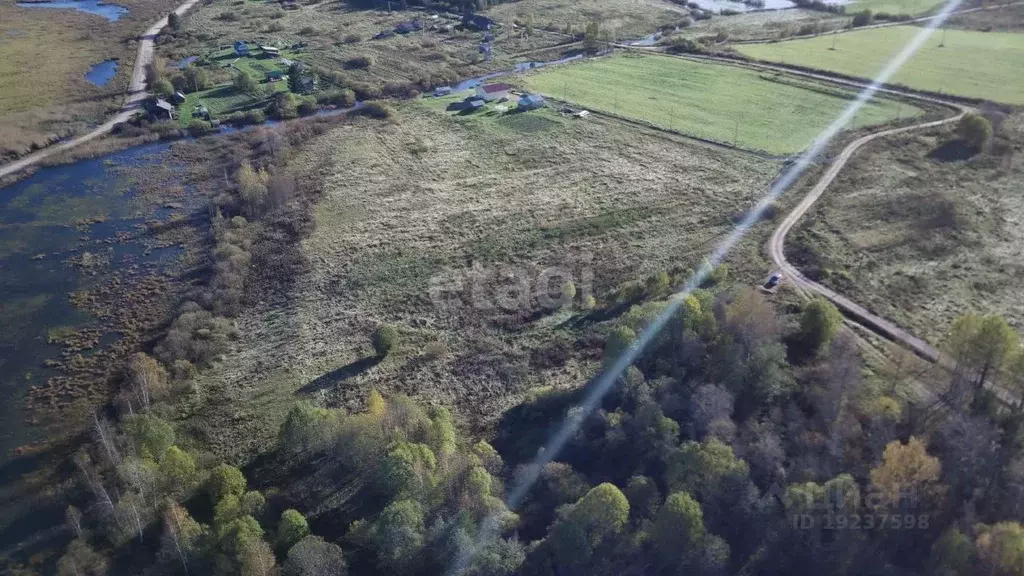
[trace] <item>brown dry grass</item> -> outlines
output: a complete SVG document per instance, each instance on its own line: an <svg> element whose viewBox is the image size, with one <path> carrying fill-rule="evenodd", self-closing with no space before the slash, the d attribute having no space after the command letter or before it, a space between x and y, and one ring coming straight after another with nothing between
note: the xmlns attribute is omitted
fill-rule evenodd
<svg viewBox="0 0 1024 576"><path fill-rule="evenodd" d="M334 130L307 147L291 168L322 185L324 193L317 210L317 231L303 244L313 271L297 280L295 290L280 301L261 303L238 320L243 336L238 352L200 378L199 386L210 394L190 421L215 451L238 460L266 448L296 394L323 395L332 403L356 407L370 387L452 406L470 426L480 429L536 385L579 386L594 372L606 324L584 320L580 311L533 315L534 307L506 311L433 305L427 295L433 278L452 279L475 265L487 270L522 269L532 279L543 265L564 265L579 279L580 259L589 253L596 292L659 270L693 268L732 226L732 217L749 206L752 192L763 191L778 165L741 154L712 149L599 118L576 123L547 110L503 117L454 117L422 101L401 105L396 125L357 121ZM754 282L767 270L759 249L771 226L764 223L730 258L734 278ZM395 325L402 335L399 350L378 364L370 361L370 331L381 322ZM424 351L443 342L446 353L437 357ZM561 359L549 360L546 355L557 349L568 350Z"/></svg>
<svg viewBox="0 0 1024 576"><path fill-rule="evenodd" d="M131 11L116 22L109 22L104 18L71 10L20 8L9 2L0 4L0 94L0 161L29 151L33 145L42 146L56 139L83 131L91 124L99 123L106 115L120 106L120 96L127 87L137 47L134 37L143 31L162 14L180 2L176 0L127 0L119 3ZM117 76L104 87L96 87L84 79L92 64L115 58L121 60Z"/></svg>
<svg viewBox="0 0 1024 576"><path fill-rule="evenodd" d="M965 312L1003 314L1018 327L1024 326L1024 306L1020 298L1024 266L1024 201L1018 189L1024 170L1017 156L1024 141L1024 115L1009 116L989 153L965 159L956 157L955 135L948 129L892 137L868 146L845 168L799 230L791 235L789 252L807 273L821 269L824 283L931 342L940 343L950 323Z"/></svg>

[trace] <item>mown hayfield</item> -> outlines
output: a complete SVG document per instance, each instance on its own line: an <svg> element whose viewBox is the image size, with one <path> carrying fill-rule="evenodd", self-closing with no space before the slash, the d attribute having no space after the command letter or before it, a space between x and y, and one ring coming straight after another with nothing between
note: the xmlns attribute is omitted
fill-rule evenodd
<svg viewBox="0 0 1024 576"><path fill-rule="evenodd" d="M776 154L789 154L804 149L822 129L838 115L854 95L851 91L785 76L764 74L735 66L714 64L664 56L622 55L547 69L525 77L523 81L530 89L595 110L615 113L701 137ZM909 105L880 99L868 105L857 115L856 126L881 124L902 116L921 114L920 110Z"/></svg>
<svg viewBox="0 0 1024 576"><path fill-rule="evenodd" d="M1021 63L1024 59L1024 35L1008 33L991 33L948 29L945 33L935 33L902 69L891 80L913 88L1014 104L1024 104L1024 76L1021 72ZM826 36L769 44L736 46L741 53L754 58L814 68L867 78L874 77L894 55L913 38L920 28L912 26L898 26L851 32L839 35L832 50L833 36Z"/></svg>

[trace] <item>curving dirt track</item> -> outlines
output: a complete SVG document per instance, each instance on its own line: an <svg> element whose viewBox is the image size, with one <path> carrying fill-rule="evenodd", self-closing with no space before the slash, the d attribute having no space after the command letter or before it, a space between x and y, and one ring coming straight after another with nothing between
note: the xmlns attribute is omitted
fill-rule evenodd
<svg viewBox="0 0 1024 576"><path fill-rule="evenodd" d="M822 195L845 165L860 148L876 139L895 134L947 124L958 120L967 112L963 110L958 114L950 118L881 131L861 137L844 148L817 182L800 202L782 221L771 236L768 247L771 258L787 280L791 281L800 291L817 293L831 301L851 318L889 339L903 344L920 356L934 362L939 360L939 352L925 341L912 335L884 318L876 315L849 299L807 278L785 258L785 241L789 232Z"/></svg>
<svg viewBox="0 0 1024 576"><path fill-rule="evenodd" d="M120 112L93 130L62 143L47 148L0 167L0 178L13 174L34 164L50 156L92 140L106 134L117 124L129 120L136 112L145 98L149 96L145 84L145 68L152 61L154 53L154 41L159 32L169 24L166 16L156 22L139 37L139 45L126 99ZM188 0L174 10L175 14L182 15L196 4L200 0Z"/></svg>

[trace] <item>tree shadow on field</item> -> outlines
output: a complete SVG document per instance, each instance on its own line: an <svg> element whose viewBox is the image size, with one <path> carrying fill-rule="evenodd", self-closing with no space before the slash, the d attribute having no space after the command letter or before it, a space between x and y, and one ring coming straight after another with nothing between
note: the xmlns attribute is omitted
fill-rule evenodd
<svg viewBox="0 0 1024 576"><path fill-rule="evenodd" d="M977 154L978 150L968 145L960 139L947 141L928 153L928 158L942 162L954 162L967 160Z"/></svg>
<svg viewBox="0 0 1024 576"><path fill-rule="evenodd" d="M322 390L330 389L350 378L358 375L377 365L382 361L383 357L368 357L353 362L347 365L328 372L315 379L298 390L298 394L312 394Z"/></svg>

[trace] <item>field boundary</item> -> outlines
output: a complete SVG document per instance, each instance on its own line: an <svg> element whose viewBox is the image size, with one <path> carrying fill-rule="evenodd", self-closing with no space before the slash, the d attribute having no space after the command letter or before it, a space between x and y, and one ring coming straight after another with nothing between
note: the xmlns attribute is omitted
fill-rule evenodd
<svg viewBox="0 0 1024 576"><path fill-rule="evenodd" d="M696 135L678 130L657 125L644 120L629 117L616 113L596 109L565 99L551 97L545 94L541 93L549 101L562 103L577 108L584 109L592 114L632 125L670 134L714 147L742 153L773 161L780 161L788 159L794 155L775 155L759 149L740 147L730 143Z"/></svg>

